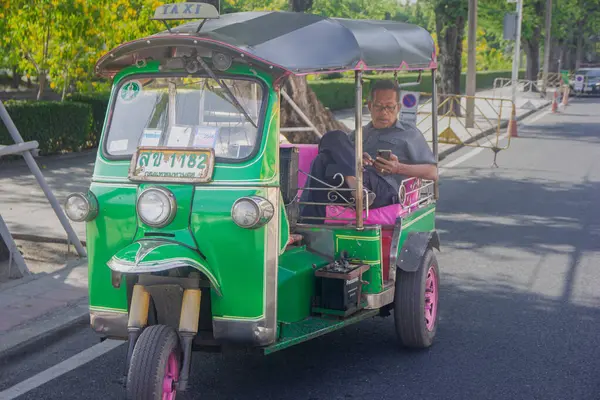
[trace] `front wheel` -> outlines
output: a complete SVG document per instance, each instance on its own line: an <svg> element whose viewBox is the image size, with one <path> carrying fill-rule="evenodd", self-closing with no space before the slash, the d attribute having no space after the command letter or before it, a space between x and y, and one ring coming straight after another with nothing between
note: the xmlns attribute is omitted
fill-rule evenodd
<svg viewBox="0 0 600 400"><path fill-rule="evenodd" d="M399 340L403 346L413 348L426 348L431 346L436 333L437 323L439 288L439 270L437 261L432 249L428 248L423 256L418 270L414 272L398 271L395 288L394 309L394 316L396 332Z"/></svg>
<svg viewBox="0 0 600 400"><path fill-rule="evenodd" d="M181 353L178 335L172 327L161 325L153 325L144 329L134 347L127 378L127 398L131 400L174 400L176 396L176 384L179 378Z"/></svg>

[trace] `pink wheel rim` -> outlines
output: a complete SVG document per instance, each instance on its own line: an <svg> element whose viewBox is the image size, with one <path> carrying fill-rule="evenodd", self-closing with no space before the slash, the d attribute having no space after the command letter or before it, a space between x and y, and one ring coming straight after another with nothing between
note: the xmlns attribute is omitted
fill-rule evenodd
<svg viewBox="0 0 600 400"><path fill-rule="evenodd" d="M176 391L175 384L178 380L179 376L179 368L175 352L172 352L169 356L166 366L163 381L163 393L162 400L175 400L176 395Z"/></svg>
<svg viewBox="0 0 600 400"><path fill-rule="evenodd" d="M433 265L428 268L427 276L425 286L425 298L424 315L425 319L426 327L428 331L432 331L435 325L437 313L438 299L438 283L434 266Z"/></svg>

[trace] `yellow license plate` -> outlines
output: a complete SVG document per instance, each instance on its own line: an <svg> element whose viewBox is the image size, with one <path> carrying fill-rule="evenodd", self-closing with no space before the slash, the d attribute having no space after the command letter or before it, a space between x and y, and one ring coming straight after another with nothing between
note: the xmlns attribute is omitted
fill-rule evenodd
<svg viewBox="0 0 600 400"><path fill-rule="evenodd" d="M164 148L148 148L140 147L136 152L132 158L129 175L129 179L135 181L181 182L207 182L212 179L214 164L214 149L186 149Z"/></svg>

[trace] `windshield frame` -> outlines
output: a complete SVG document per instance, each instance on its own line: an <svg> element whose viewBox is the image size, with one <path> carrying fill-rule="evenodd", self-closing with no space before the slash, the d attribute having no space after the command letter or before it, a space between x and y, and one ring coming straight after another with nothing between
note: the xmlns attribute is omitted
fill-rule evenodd
<svg viewBox="0 0 600 400"><path fill-rule="evenodd" d="M101 154L107 161L128 161L130 162L135 153L128 155L113 155L108 152L108 138L113 120L114 112L118 98L118 94L123 85L130 81L138 79L151 78L155 79L164 78L205 78L213 80L208 73L202 72L191 74L182 71L180 72L175 71L167 73L134 73L123 76L119 81L117 85L114 85L111 94L107 120L102 136ZM265 81L258 76L254 76L239 74L215 74L219 79L230 80L243 80L252 82L258 84L262 90L262 96L260 104L259 118L256 122L257 130L255 145L251 152L247 157L238 159L219 157L215 157L214 162L228 164L240 164L246 162L255 158L261 148L264 134L265 119L270 95L269 87Z"/></svg>

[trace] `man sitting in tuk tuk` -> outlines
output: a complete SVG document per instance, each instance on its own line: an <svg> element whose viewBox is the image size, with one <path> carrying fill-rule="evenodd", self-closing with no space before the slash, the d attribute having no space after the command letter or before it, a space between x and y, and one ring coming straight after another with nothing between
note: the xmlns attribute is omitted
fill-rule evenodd
<svg viewBox="0 0 600 400"><path fill-rule="evenodd" d="M438 177L437 164L434 155L424 137L414 123L398 120L400 104L400 95L398 86L392 80L378 80L372 85L368 102L372 121L363 128L363 161L365 167L363 171L363 185L369 191L364 201L371 208L378 208L401 202L399 193L402 181L412 177L435 181ZM319 152L312 165L307 187L314 188L327 188L320 181L337 187L340 183L340 175L344 177L344 185L351 190L356 188L354 131L348 135L340 130L326 132L321 139L319 145ZM326 190L309 190L304 192L307 202L327 203L331 200ZM325 217L325 206L310 205L303 208L302 217ZM380 150L389 151L389 157L383 157L377 154Z"/></svg>

